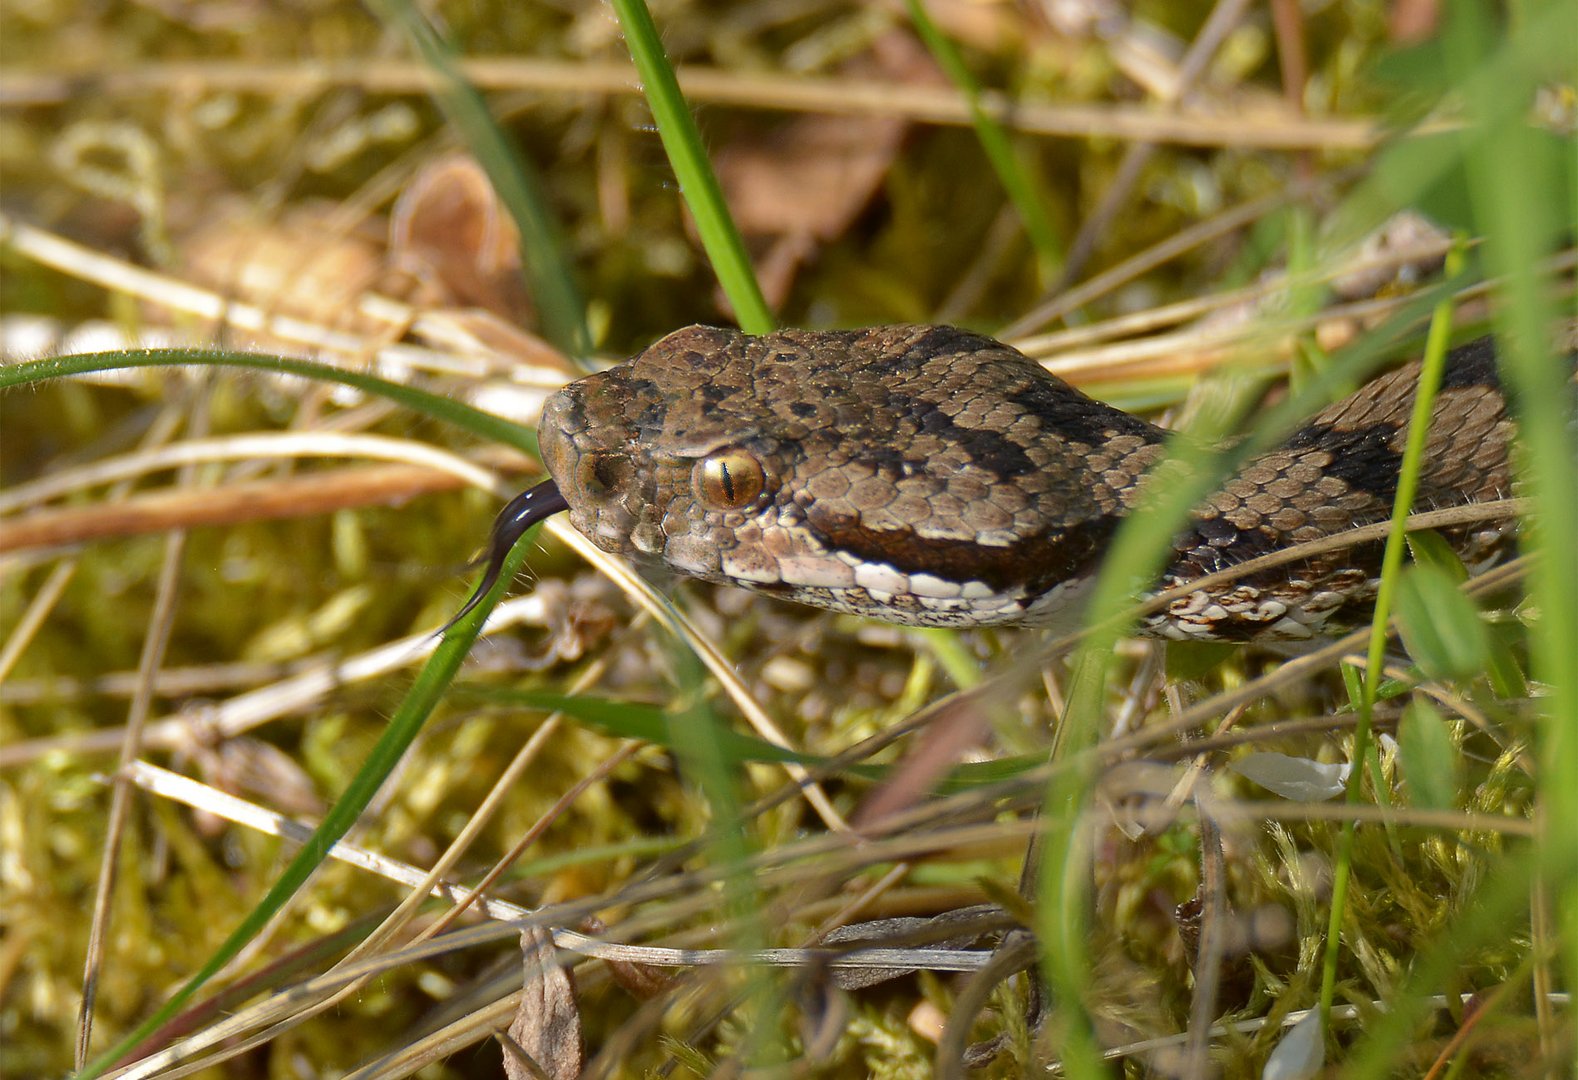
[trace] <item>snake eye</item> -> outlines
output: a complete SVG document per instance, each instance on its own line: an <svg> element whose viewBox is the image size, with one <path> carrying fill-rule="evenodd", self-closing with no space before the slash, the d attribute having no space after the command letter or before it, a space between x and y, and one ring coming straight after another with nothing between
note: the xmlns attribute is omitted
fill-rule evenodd
<svg viewBox="0 0 1578 1080"><path fill-rule="evenodd" d="M766 486L766 473L759 460L748 451L735 447L719 451L699 460L694 467L692 475L693 488L697 497L710 508L718 510L734 510L747 506L757 498Z"/></svg>

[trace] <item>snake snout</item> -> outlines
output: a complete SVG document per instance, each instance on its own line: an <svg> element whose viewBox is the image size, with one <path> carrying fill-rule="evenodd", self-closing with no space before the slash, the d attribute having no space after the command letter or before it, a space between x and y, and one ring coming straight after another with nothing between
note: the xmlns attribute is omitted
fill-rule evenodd
<svg viewBox="0 0 1578 1080"><path fill-rule="evenodd" d="M651 502L651 466L633 446L627 417L598 411L617 395L609 386L618 369L573 383L548 399L538 429L539 455L566 502L574 528L607 552L630 555L647 552L636 537L642 518L638 508Z"/></svg>

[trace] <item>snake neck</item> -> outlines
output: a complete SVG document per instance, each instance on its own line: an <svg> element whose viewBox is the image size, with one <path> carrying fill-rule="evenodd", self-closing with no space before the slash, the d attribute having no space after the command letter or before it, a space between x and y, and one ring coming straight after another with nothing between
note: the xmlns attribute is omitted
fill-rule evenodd
<svg viewBox="0 0 1578 1080"><path fill-rule="evenodd" d="M1415 362L1380 377L1315 416L1283 445L1250 461L1192 513L1189 525L1180 533L1159 587L1175 589L1256 558L1309 545L1389 518L1393 510L1420 368ZM1223 641L1298 640L1345 630L1368 619L1378 581L1384 544L1372 541L1334 549L1189 594L1146 623L1143 631L1153 636ZM1494 345L1487 337L1450 352L1432 413L1413 509L1418 512L1504 498L1512 492L1510 449L1514 428L1497 375ZM1447 536L1460 558L1474 570L1486 568L1512 549L1512 527L1505 523L1456 529Z"/></svg>

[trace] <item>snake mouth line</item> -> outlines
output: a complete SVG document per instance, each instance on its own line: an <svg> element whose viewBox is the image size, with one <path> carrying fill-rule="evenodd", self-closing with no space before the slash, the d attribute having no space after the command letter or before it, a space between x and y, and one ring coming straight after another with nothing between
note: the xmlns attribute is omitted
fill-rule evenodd
<svg viewBox="0 0 1578 1080"><path fill-rule="evenodd" d="M484 554L477 561L487 566L481 581L463 606L437 633L446 632L476 607L497 582L508 554L523 535L535 525L555 514L568 509L568 504L553 478L548 478L514 497L501 511L494 522Z"/></svg>

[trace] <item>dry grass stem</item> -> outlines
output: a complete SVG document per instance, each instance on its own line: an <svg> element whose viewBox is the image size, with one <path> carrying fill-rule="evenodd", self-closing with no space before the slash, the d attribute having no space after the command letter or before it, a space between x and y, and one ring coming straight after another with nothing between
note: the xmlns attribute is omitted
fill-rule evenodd
<svg viewBox="0 0 1578 1080"><path fill-rule="evenodd" d="M1007 100L992 92L981 99L985 110L1011 129L1030 135L1129 140L1218 148L1366 150L1382 138L1381 126L1369 120L1307 119L1280 108L1251 116L1219 116L1203 113L1159 114L1149 107L1114 105L1065 105ZM681 66L676 72L685 95L696 103L797 112L895 117L926 123L957 126L970 124L969 108L953 89L856 79L744 74ZM434 89L434 75L419 65L382 58L376 61L344 61L300 64L172 63L92 76L96 94L113 97L187 89L315 96L342 86L377 94L424 94ZM632 69L623 65L545 60L472 58L460 65L466 77L481 89L626 96L640 92ZM0 101L40 106L81 90L81 80L11 73L0 78Z"/></svg>

